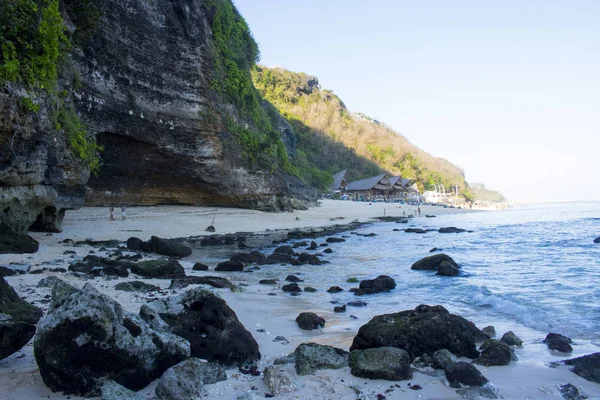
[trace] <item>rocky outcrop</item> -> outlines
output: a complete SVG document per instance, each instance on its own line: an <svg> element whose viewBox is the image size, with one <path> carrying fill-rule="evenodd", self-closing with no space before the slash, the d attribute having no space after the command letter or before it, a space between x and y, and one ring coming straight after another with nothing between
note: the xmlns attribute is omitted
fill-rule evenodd
<svg viewBox="0 0 600 400"><path fill-rule="evenodd" d="M42 311L38 308L21 299L11 286L5 281L3 277L0 277L0 361L19 350L33 337L36 331L36 324L42 315Z"/></svg>
<svg viewBox="0 0 600 400"><path fill-rule="evenodd" d="M297 375L304 375L313 374L315 371L323 369L339 369L348 366L349 358L349 353L339 348L313 343L305 343L298 346L295 351L295 364Z"/></svg>
<svg viewBox="0 0 600 400"><path fill-rule="evenodd" d="M446 349L457 355L476 359L479 355L474 342L485 340L486 336L471 322L459 316L451 314L442 306L433 306L421 305L414 309L393 314L378 315L360 328L357 335L354 339L350 350L358 350L388 346L400 348L408 352L413 358L426 354L430 354L441 349Z"/></svg>
<svg viewBox="0 0 600 400"><path fill-rule="evenodd" d="M432 356L435 366L440 369L444 370L454 363L458 362L458 358L452 353L445 349L435 351Z"/></svg>
<svg viewBox="0 0 600 400"><path fill-rule="evenodd" d="M221 363L227 366L256 361L261 357L257 342L239 321L234 311L229 307L225 301L216 295L200 288L194 288L180 296L156 301L143 306L140 312L142 318L157 327L166 327L175 334L189 341L191 345L191 356Z"/></svg>
<svg viewBox="0 0 600 400"><path fill-rule="evenodd" d="M195 400L201 398L205 390L204 385L226 380L227 376L223 367L217 364L209 363L204 362L197 358L190 358L168 369L161 377L155 390L158 399L165 400Z"/></svg>
<svg viewBox="0 0 600 400"><path fill-rule="evenodd" d="M127 249L134 251L138 251L153 252L162 255L172 257L186 257L192 254L191 248L182 244L175 240L162 238L152 235L150 240L145 242L136 237L130 237L127 241Z"/></svg>
<svg viewBox="0 0 600 400"><path fill-rule="evenodd" d="M14 232L10 227L5 224L0 224L0 254L15 254L34 253L38 251L39 247L39 243L34 239L27 235ZM0 194L2 189L0 186Z"/></svg>
<svg viewBox="0 0 600 400"><path fill-rule="evenodd" d="M94 286L86 285L83 289L61 297L60 302L40 321L34 343L34 354L42 377L46 385L54 391L62 391L86 396L97 395L104 380L111 379L129 389L140 390L162 374L168 368L189 357L190 351L188 342L170 333L153 329L145 322L138 317L125 312L118 303L95 290Z"/></svg>
<svg viewBox="0 0 600 400"><path fill-rule="evenodd" d="M355 350L350 353L349 363L352 375L359 377L371 379L383 379L393 381L412 379L412 372L410 368L411 361L410 357L406 351L393 347L382 347L373 349L359 350Z"/></svg>
<svg viewBox="0 0 600 400"><path fill-rule="evenodd" d="M461 387L462 385L473 386L481 386L488 383L488 379L484 377L478 369L470 363L459 361L459 362L452 364L446 368L445 373L446 377L450 383L450 387Z"/></svg>
<svg viewBox="0 0 600 400"><path fill-rule="evenodd" d="M571 345L572 341L571 339L567 337L560 334L554 333L549 333L543 341L547 345L550 350L555 350L566 353L571 353L573 350Z"/></svg>
<svg viewBox="0 0 600 400"><path fill-rule="evenodd" d="M600 384L600 353L594 353L589 355L567 360L564 363L569 366L572 366L571 371L587 380Z"/></svg>
<svg viewBox="0 0 600 400"><path fill-rule="evenodd" d="M116 285L115 285L114 289L120 291L133 292L146 293L160 290L161 288L158 286L149 284L139 281L131 281L129 282L122 282Z"/></svg>
<svg viewBox="0 0 600 400"><path fill-rule="evenodd" d="M312 330L321 328L325 326L325 319L321 317L314 313L308 312L303 312L298 315L295 321L301 329L306 330Z"/></svg>
<svg viewBox="0 0 600 400"><path fill-rule="evenodd" d="M487 367L492 366L499 366L508 365L510 361L517 360L517 358L513 350L507 343L493 339L487 339L480 347L481 352L479 357L473 362Z"/></svg>
<svg viewBox="0 0 600 400"><path fill-rule="evenodd" d="M396 284L393 278L385 275L381 275L376 278L369 280L362 280L359 285L359 288L353 290L354 294L357 296L372 294L383 292L388 292L396 287Z"/></svg>
<svg viewBox="0 0 600 400"><path fill-rule="evenodd" d="M146 278L169 279L185 278L185 270L177 260L169 259L171 260L153 260L140 262L131 266L131 272L138 275Z"/></svg>
<svg viewBox="0 0 600 400"><path fill-rule="evenodd" d="M594 238L594 243L600 243L600 237L599 237L595 239Z"/></svg>
<svg viewBox="0 0 600 400"><path fill-rule="evenodd" d="M503 342L507 343L508 345L515 346L519 347L522 346L523 342L514 332L510 331L509 331L504 334L500 340Z"/></svg>
<svg viewBox="0 0 600 400"><path fill-rule="evenodd" d="M441 264L445 262L449 263L459 270L460 266L449 256L445 254L441 253L442 254L438 254L426 257L414 263L411 267L411 269L416 270L438 270Z"/></svg>
<svg viewBox="0 0 600 400"><path fill-rule="evenodd" d="M270 394L274 396L279 396L288 393L292 393L298 390L302 386L298 383L294 382L294 379L285 373L278 370L272 366L268 366L263 372L265 385L269 388Z"/></svg>

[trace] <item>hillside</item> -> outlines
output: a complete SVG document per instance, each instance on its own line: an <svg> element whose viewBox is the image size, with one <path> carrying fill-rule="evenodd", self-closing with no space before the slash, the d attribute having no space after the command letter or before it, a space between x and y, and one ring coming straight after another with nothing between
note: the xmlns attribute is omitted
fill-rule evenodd
<svg viewBox="0 0 600 400"><path fill-rule="evenodd" d="M475 200L483 202L496 203L501 203L506 201L506 199L499 191L487 189L484 184L478 183L471 183L470 186L473 192Z"/></svg>
<svg viewBox="0 0 600 400"><path fill-rule="evenodd" d="M472 194L465 180L463 170L444 159L437 158L416 147L403 136L381 123L362 114L351 114L341 99L332 92L320 88L317 78L301 73L295 73L279 68L269 68L258 66L253 69L252 75L255 88L285 116L293 127L297 138L297 154L292 160L299 169L301 177L312 184L323 187L327 181L326 177L311 172L316 168L332 174L347 168L350 180L359 179L385 171L414 179L421 190L427 189L435 183L450 187L458 186L460 194L470 199Z"/></svg>

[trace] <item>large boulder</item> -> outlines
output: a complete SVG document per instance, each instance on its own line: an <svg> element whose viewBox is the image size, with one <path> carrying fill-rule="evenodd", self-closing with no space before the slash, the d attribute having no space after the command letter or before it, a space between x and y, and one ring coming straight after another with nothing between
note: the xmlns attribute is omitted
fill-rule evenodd
<svg viewBox="0 0 600 400"><path fill-rule="evenodd" d="M455 276L459 275L460 271L455 265L449 262L445 261L444 261L439 264L437 274L435 275L444 276Z"/></svg>
<svg viewBox="0 0 600 400"><path fill-rule="evenodd" d="M301 387L298 383L294 382L294 379L285 373L278 370L274 366L270 366L265 369L263 374L264 378L265 385L269 388L271 395L275 396L279 396L283 394L295 392Z"/></svg>
<svg viewBox="0 0 600 400"><path fill-rule="evenodd" d="M206 363L197 358L190 358L168 369L161 377L155 390L157 397L162 400L196 400L202 397L204 390L204 385L226 380L227 376L225 371L222 366L214 363Z"/></svg>
<svg viewBox="0 0 600 400"><path fill-rule="evenodd" d="M192 254L192 249L174 240L170 239L166 239L155 236L151 236L150 241L154 252L161 255L172 257L186 257Z"/></svg>
<svg viewBox="0 0 600 400"><path fill-rule="evenodd" d="M432 356L434 364L437 368L445 370L446 368L455 363L458 362L458 357L457 357L446 349L441 349L434 352Z"/></svg>
<svg viewBox="0 0 600 400"><path fill-rule="evenodd" d="M267 264L290 263L292 259L291 255L283 253L278 253L274 252L266 258L266 264Z"/></svg>
<svg viewBox="0 0 600 400"><path fill-rule="evenodd" d="M293 255L295 252L292 246L286 245L285 245L277 247L274 251L274 253L282 254Z"/></svg>
<svg viewBox="0 0 600 400"><path fill-rule="evenodd" d="M600 352L572 359L566 360L564 363L569 366L572 366L571 371L585 379L596 383L600 384Z"/></svg>
<svg viewBox="0 0 600 400"><path fill-rule="evenodd" d="M143 306L140 312L141 317L158 327L165 326L169 328L171 332L184 338L190 342L192 356L224 364L230 366L258 360L261 356L257 342L239 321L235 313L224 300L211 292L198 288L194 288L179 296L155 301Z"/></svg>
<svg viewBox="0 0 600 400"><path fill-rule="evenodd" d="M411 361L410 357L406 351L393 347L383 347L363 350L355 350L350 353L349 363L352 375L359 377L371 379L383 379L393 381L412 379L412 372L410 368Z"/></svg>
<svg viewBox="0 0 600 400"><path fill-rule="evenodd" d="M33 337L36 331L36 325L42 315L42 311L38 308L21 299L12 287L5 281L3 277L0 277L0 360L5 358L19 350Z"/></svg>
<svg viewBox="0 0 600 400"><path fill-rule="evenodd" d="M244 265L244 263L236 260L237 261L227 261L221 262L216 266L215 271L227 271L225 272L234 271L243 271Z"/></svg>
<svg viewBox="0 0 600 400"><path fill-rule="evenodd" d="M232 261L240 261L247 264L255 263L259 265L262 265L266 263L266 256L262 253L258 251L253 251L249 253L242 253L236 254L229 259Z"/></svg>
<svg viewBox="0 0 600 400"><path fill-rule="evenodd" d="M504 334L500 340L503 342L507 343L508 345L515 346L519 347L522 346L523 342L514 332L510 331L509 331Z"/></svg>
<svg viewBox="0 0 600 400"><path fill-rule="evenodd" d="M13 231L11 228L4 224L0 224L0 254L14 254L33 253L37 252L39 248L39 244L36 240L25 234L19 234Z"/></svg>
<svg viewBox="0 0 600 400"><path fill-rule="evenodd" d="M43 380L50 390L87 396L97 395L104 380L111 379L130 390L140 390L157 378L168 368L189 357L190 351L188 342L170 333L153 329L145 322L138 317L123 311L121 305L99 292L88 283L83 289L66 296L39 322L34 342L34 354Z"/></svg>
<svg viewBox="0 0 600 400"><path fill-rule="evenodd" d="M543 341L547 346L551 350L555 350L566 353L570 353L573 350L571 345L572 341L571 339L567 337L560 334L554 333L549 333Z"/></svg>
<svg viewBox="0 0 600 400"><path fill-rule="evenodd" d="M165 279L170 279L185 278L185 270L177 260L171 260L160 259L158 260L152 260L140 262L133 264L131 268L131 272L138 275L146 278Z"/></svg>
<svg viewBox="0 0 600 400"><path fill-rule="evenodd" d="M358 296L362 295L373 294L383 292L387 292L395 288L396 284L393 278L385 275L381 275L376 278L369 280L362 280L359 285L359 290L354 290L354 294Z"/></svg>
<svg viewBox="0 0 600 400"><path fill-rule="evenodd" d="M460 268L452 258L444 253L439 253L441 254L437 254L430 256L426 257L414 263L411 267L412 270L438 270L440 266L443 262L447 262L454 266L454 267L458 269Z"/></svg>
<svg viewBox="0 0 600 400"><path fill-rule="evenodd" d="M462 385L473 386L482 386L489 382L487 378L485 378L477 368L469 363L460 361L450 365L445 370L445 375L449 382L451 387L461 387Z"/></svg>
<svg viewBox="0 0 600 400"><path fill-rule="evenodd" d="M313 374L315 371L323 369L339 369L348 366L349 353L341 349L329 346L312 343L305 343L299 345L294 352L295 356L295 367L298 375L304 375Z"/></svg>
<svg viewBox="0 0 600 400"><path fill-rule="evenodd" d="M321 328L325 326L325 319L319 316L314 313L308 312L301 312L295 320L300 328L306 330L313 330Z"/></svg>
<svg viewBox="0 0 600 400"><path fill-rule="evenodd" d="M479 355L474 342L482 341L487 337L471 322L459 316L450 313L442 306L435 306L421 305L414 309L396 313L376 316L360 328L349 350L360 350L388 346L400 348L408 352L412 358L431 353L441 349L446 349L457 355L476 359Z"/></svg>
<svg viewBox="0 0 600 400"><path fill-rule="evenodd" d="M479 357L474 362L481 365L489 367L490 366L499 366L508 365L513 360L518 360L513 350L507 343L493 339L487 339L480 347L481 352Z"/></svg>

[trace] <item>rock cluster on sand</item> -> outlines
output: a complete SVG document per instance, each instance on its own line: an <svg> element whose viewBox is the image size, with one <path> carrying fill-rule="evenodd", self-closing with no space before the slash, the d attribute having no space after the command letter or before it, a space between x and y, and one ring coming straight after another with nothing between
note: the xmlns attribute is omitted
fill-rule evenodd
<svg viewBox="0 0 600 400"><path fill-rule="evenodd" d="M170 257L186 257L192 254L192 249L172 239L166 239L155 236L152 236L150 240L145 242L138 238L132 237L127 240L127 249L134 251L140 251L151 252Z"/></svg>
<svg viewBox="0 0 600 400"><path fill-rule="evenodd" d="M383 379L392 381L412 379L412 372L410 367L411 359L406 351L393 347L381 347L362 350L355 350L350 353L349 363L352 375L359 377L371 379Z"/></svg>
<svg viewBox="0 0 600 400"><path fill-rule="evenodd" d="M600 384L600 353L594 353L592 354L564 361L565 365L572 366L571 370L576 374L580 376L589 381L594 382Z"/></svg>
<svg viewBox="0 0 600 400"><path fill-rule="evenodd" d="M11 286L5 281L3 277L0 277L0 361L19 350L33 337L36 331L36 325L42 315L42 311L38 308L21 299Z"/></svg>
<svg viewBox="0 0 600 400"><path fill-rule="evenodd" d="M507 343L508 345L515 346L519 347L522 346L523 342L520 338L511 331L509 331L504 334L500 340L503 342Z"/></svg>
<svg viewBox="0 0 600 400"><path fill-rule="evenodd" d="M168 279L182 278L186 276L184 269L178 261L173 259L161 259L157 260L152 260L135 263L131 268L131 272L145 278Z"/></svg>
<svg viewBox="0 0 600 400"><path fill-rule="evenodd" d="M481 386L489 382L487 378L485 378L477 368L468 362L459 361L448 366L445 370L446 377L450 383L450 387L461 387L462 385L473 386Z"/></svg>
<svg viewBox="0 0 600 400"><path fill-rule="evenodd" d="M560 334L554 333L549 333L543 341L547 345L550 350L556 350L562 352L569 353L573 350L571 345L572 341L571 339L567 337Z"/></svg>
<svg viewBox="0 0 600 400"><path fill-rule="evenodd" d="M154 329L138 317L123 311L120 305L88 284L83 289L71 293L54 291L58 285L54 286L53 293L57 295L56 303L39 323L34 342L34 354L42 377L46 385L54 391L62 391L86 396L98 394L102 380L111 379L132 390L141 389L157 378L168 368L189 357L190 353L189 343L173 334Z"/></svg>
<svg viewBox="0 0 600 400"><path fill-rule="evenodd" d="M191 344L191 356L221 363L225 365L235 365L239 363L252 362L261 358L257 342L239 321L235 313L224 300L211 292L198 288L194 288L176 297L158 300L143 306L140 312L141 317L155 327L167 327L173 333L185 339Z"/></svg>
<svg viewBox="0 0 600 400"><path fill-rule="evenodd" d="M513 360L517 360L516 356L513 349L509 345L504 342L493 339L486 339L480 347L481 352L479 357L474 362L481 365L489 367L490 366L497 366L508 365Z"/></svg>
<svg viewBox="0 0 600 400"><path fill-rule="evenodd" d="M413 358L426 354L431 354L437 350L446 349L457 355L472 358L476 358L480 355L476 348L475 342L481 341L487 338L473 323L459 316L450 313L442 306L435 306L421 305L414 309L392 314L387 314L376 316L360 328L352 343L351 350L358 350L388 346L404 349Z"/></svg>
<svg viewBox="0 0 600 400"><path fill-rule="evenodd" d="M204 385L226 380L227 376L223 367L218 364L204 362L197 358L190 358L168 369L161 377L155 390L157 397L162 400L194 400L202 397L205 390Z"/></svg>
<svg viewBox="0 0 600 400"><path fill-rule="evenodd" d="M319 316L314 313L308 312L300 313L296 319L296 322L300 328L306 330L310 330L319 329L325 326L325 319Z"/></svg>
<svg viewBox="0 0 600 400"><path fill-rule="evenodd" d="M318 370L325 369L339 369L348 366L349 353L341 349L329 346L316 344L316 343L300 344L295 351L295 364L297 375L306 375L311 374Z"/></svg>
<svg viewBox="0 0 600 400"><path fill-rule="evenodd" d="M38 251L39 247L39 243L28 235L15 233L11 228L4 224L0 224L0 254L13 254L34 253Z"/></svg>
<svg viewBox="0 0 600 400"><path fill-rule="evenodd" d="M358 296L373 294L384 292L388 292L396 287L396 284L393 278L385 275L381 275L376 278L369 280L362 280L359 285L359 289L351 289L357 297Z"/></svg>

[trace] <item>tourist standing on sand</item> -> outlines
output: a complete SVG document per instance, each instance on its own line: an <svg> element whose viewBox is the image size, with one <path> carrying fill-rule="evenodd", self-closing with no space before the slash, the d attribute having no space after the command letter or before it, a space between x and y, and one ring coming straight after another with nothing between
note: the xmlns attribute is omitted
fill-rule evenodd
<svg viewBox="0 0 600 400"><path fill-rule="evenodd" d="M419 206L418 209L418 215L421 216L421 211Z"/></svg>
<svg viewBox="0 0 600 400"><path fill-rule="evenodd" d="M126 218L126 209L124 205L122 205L121 208L121 212L122 220L125 220Z"/></svg>
<svg viewBox="0 0 600 400"><path fill-rule="evenodd" d="M114 216L114 206L111 205L110 210L110 220L114 220L115 219Z"/></svg>

